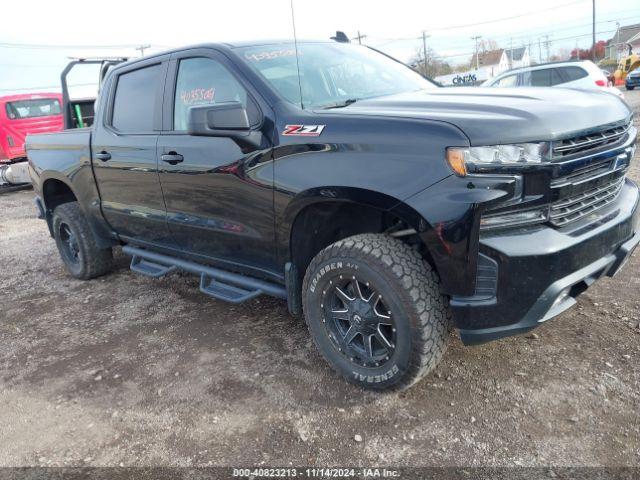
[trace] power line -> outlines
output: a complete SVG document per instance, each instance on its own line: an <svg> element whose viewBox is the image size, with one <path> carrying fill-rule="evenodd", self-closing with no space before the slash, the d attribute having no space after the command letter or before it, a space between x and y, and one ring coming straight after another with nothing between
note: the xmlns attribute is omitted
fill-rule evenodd
<svg viewBox="0 0 640 480"><path fill-rule="evenodd" d="M551 34L551 35L560 31L571 30L592 25L591 21L590 23L570 24L564 28L544 31L534 31L526 35L506 36L491 36L490 39L498 41L504 41L513 38L514 40L521 39L527 39L540 36L547 34ZM377 38L384 42L375 45L380 48L395 42L405 42L418 40L422 37L379 37ZM638 14L625 17L616 17L610 20L602 20L596 23L597 26L605 23L612 23L625 20L638 19L639 15ZM624 12L627 13L634 11L640 11L640 9L631 9ZM613 12L606 15L614 15L621 12ZM567 23L559 23L558 25L567 25ZM460 45L463 44L459 42L454 45ZM464 42L465 46L469 42Z"/></svg>
<svg viewBox="0 0 640 480"><path fill-rule="evenodd" d="M590 32L585 34L552 39L549 39L547 42L549 43L580 38L585 37L591 36L593 34ZM443 55L436 55L435 58L442 59L452 58L464 56L468 56L473 55L474 52L470 51L468 52L451 54ZM617 30L610 30L606 31L595 32L598 35L609 33L613 33Z"/></svg>
<svg viewBox="0 0 640 480"><path fill-rule="evenodd" d="M532 11L525 13L497 19L474 23L468 24L457 25L432 29L432 31L447 30L470 27L474 26L483 25L505 21L545 12L566 7L580 3L583 3L588 0L579 0L572 2L563 4L543 9Z"/></svg>
<svg viewBox="0 0 640 480"><path fill-rule="evenodd" d="M136 47L140 47L140 44L130 44L108 45L63 45L41 44L16 43L0 42L0 48L36 49L136 49ZM145 48L151 48L152 46L158 48L168 48L167 46L159 45L145 45Z"/></svg>

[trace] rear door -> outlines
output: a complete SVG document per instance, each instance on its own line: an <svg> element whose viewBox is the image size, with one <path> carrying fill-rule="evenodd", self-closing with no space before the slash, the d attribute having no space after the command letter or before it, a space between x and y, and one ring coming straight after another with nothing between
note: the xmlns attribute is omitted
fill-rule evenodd
<svg viewBox="0 0 640 480"><path fill-rule="evenodd" d="M522 77L521 84L522 86L545 87L560 85L564 80L560 75L557 68L542 68L520 73Z"/></svg>
<svg viewBox="0 0 640 480"><path fill-rule="evenodd" d="M273 132L273 114L268 106L225 56L214 50L205 48L185 51L173 55L167 79L164 120L166 129L160 136L158 145L159 173L166 206L169 228L181 249L231 268L256 267L264 271L275 270L273 190L273 165L270 139ZM190 106L238 101L246 108L253 129L262 131L262 147L240 146L233 138L221 137L189 136L186 131L188 110Z"/></svg>
<svg viewBox="0 0 640 480"><path fill-rule="evenodd" d="M103 213L106 219L118 234L125 238L160 244L173 244L166 223L166 213L158 176L157 155L157 143L162 121L162 96L169 58L168 56L156 57L117 70L106 87L109 94L100 99L103 118L96 121L92 144L93 166L100 194Z"/></svg>

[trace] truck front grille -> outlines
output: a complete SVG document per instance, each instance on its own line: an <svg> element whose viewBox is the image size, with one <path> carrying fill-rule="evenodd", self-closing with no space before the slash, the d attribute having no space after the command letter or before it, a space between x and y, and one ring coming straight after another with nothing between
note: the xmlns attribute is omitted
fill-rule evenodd
<svg viewBox="0 0 640 480"><path fill-rule="evenodd" d="M623 176L603 185L588 190L579 194L559 200L551 204L550 211L550 223L557 227L561 227L571 222L578 220L603 207L614 201L620 192L625 181L625 177Z"/></svg>
<svg viewBox="0 0 640 480"><path fill-rule="evenodd" d="M622 139L633 125L633 121L631 119L627 124L591 133L587 135L583 135L554 142L553 149L553 157L562 157L578 153L582 153L615 143Z"/></svg>

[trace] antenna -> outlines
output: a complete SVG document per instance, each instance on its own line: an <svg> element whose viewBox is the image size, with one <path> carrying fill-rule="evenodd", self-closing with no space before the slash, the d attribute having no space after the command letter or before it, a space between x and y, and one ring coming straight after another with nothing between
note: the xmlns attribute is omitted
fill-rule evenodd
<svg viewBox="0 0 640 480"><path fill-rule="evenodd" d="M292 19L294 42L296 61L299 89L301 109L305 109L304 108L301 83L300 70L298 49L296 29L295 23L294 6L294 0L290 0L291 13Z"/></svg>

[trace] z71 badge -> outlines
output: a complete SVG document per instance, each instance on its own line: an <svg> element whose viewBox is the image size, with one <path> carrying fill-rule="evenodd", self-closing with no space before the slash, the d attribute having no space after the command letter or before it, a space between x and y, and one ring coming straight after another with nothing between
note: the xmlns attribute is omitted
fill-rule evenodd
<svg viewBox="0 0 640 480"><path fill-rule="evenodd" d="M286 136L319 136L322 132L326 125L286 125L284 130L282 134Z"/></svg>

